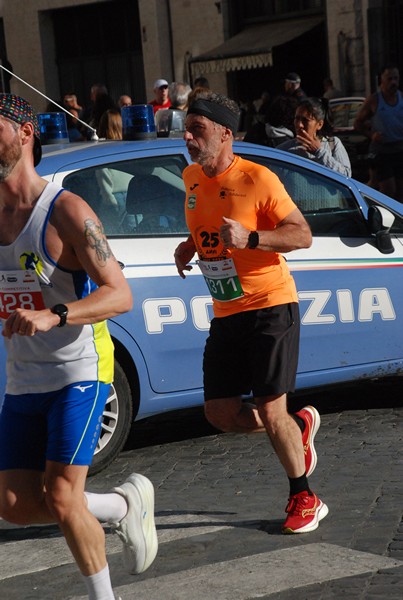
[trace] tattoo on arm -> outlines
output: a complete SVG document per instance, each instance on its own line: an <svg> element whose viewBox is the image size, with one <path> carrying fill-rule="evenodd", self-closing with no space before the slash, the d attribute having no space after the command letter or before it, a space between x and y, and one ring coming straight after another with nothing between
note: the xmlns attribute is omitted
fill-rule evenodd
<svg viewBox="0 0 403 600"><path fill-rule="evenodd" d="M105 266L106 262L112 255L112 253L105 235L101 224L96 222L92 219L86 219L84 223L85 227L84 232L85 236L90 247L95 250L96 256L100 266Z"/></svg>

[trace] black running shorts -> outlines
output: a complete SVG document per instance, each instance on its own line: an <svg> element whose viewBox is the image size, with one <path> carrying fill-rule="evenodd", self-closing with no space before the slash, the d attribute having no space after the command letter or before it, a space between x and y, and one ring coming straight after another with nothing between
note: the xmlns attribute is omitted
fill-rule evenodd
<svg viewBox="0 0 403 600"><path fill-rule="evenodd" d="M205 348L203 362L205 400L209 400L246 395L253 393L254 397L277 395L294 391L298 359L300 323L298 303L290 303L263 309L247 311L226 317L214 318L211 323L210 332Z"/></svg>

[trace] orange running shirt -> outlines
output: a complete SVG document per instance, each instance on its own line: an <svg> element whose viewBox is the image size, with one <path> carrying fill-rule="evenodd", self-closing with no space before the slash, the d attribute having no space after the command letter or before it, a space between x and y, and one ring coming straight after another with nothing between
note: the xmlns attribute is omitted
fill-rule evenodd
<svg viewBox="0 0 403 600"><path fill-rule="evenodd" d="M295 284L283 256L278 253L255 249L235 249L225 250L219 236L220 227L223 223L222 217L227 217L237 221L250 230L273 230L277 224L289 215L296 207L277 176L267 168L237 156L227 170L215 177L210 178L205 175L200 165L193 164L184 169L183 176L186 187L185 211L187 223L199 256L211 273L220 269L225 273L230 267L224 259L232 259L237 276L219 281L205 277L213 299L214 315L219 318L247 310L258 309L298 301ZM223 286L232 288L234 298L223 301L216 298L221 296L215 289L223 290Z"/></svg>

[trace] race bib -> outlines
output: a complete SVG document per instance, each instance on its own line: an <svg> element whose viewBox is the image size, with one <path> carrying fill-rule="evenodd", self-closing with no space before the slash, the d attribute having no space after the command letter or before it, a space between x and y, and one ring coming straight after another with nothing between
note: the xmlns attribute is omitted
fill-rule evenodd
<svg viewBox="0 0 403 600"><path fill-rule="evenodd" d="M244 296L244 293L232 258L215 261L208 261L198 260L197 263L204 277L212 297L217 300L224 302L231 301Z"/></svg>
<svg viewBox="0 0 403 600"><path fill-rule="evenodd" d="M45 308L43 297L38 278L36 272L31 270L20 270L16 271L0 271L0 318L6 319L18 308L33 310L41 310Z"/></svg>

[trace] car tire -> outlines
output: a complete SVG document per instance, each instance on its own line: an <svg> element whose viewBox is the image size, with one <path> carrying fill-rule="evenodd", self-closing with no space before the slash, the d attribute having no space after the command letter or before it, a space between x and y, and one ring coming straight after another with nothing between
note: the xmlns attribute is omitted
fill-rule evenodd
<svg viewBox="0 0 403 600"><path fill-rule="evenodd" d="M114 368L115 372L114 378L104 410L100 437L94 455L92 463L89 470L89 475L94 475L107 467L117 456L124 446L130 432L133 418L133 403L132 392L124 370L115 358Z"/></svg>

